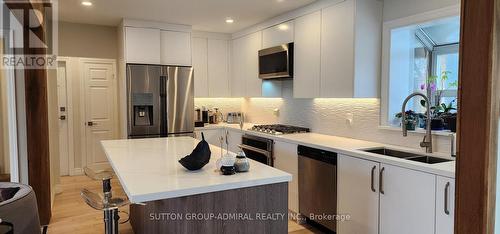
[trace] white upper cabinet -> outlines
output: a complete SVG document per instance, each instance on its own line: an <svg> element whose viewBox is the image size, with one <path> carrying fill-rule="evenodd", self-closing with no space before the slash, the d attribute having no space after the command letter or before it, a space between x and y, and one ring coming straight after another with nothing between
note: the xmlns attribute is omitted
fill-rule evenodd
<svg viewBox="0 0 500 234"><path fill-rule="evenodd" d="M229 69L229 43L227 40L215 39L208 39L208 85L209 97L228 97L232 94L230 92Z"/></svg>
<svg viewBox="0 0 500 234"><path fill-rule="evenodd" d="M380 72L380 60L382 13L382 3L378 1L368 0L347 0L329 7L322 9L321 18L321 76L320 97L343 98L378 97L378 87Z"/></svg>
<svg viewBox="0 0 500 234"><path fill-rule="evenodd" d="M387 234L433 234L435 226L436 183L436 176L434 175L412 170L384 164L381 165L379 181L380 203L380 233Z"/></svg>
<svg viewBox="0 0 500 234"><path fill-rule="evenodd" d="M267 48L277 46L284 44L289 43L294 41L294 22L292 21L288 21L263 30L262 33L262 46L263 48Z"/></svg>
<svg viewBox="0 0 500 234"><path fill-rule="evenodd" d="M187 32L167 31L161 30L161 64L168 65L192 66L191 55L191 33Z"/></svg>
<svg viewBox="0 0 500 234"><path fill-rule="evenodd" d="M281 89L285 82L278 80L268 80L262 81L258 79L258 50L287 43L294 42L294 55L293 94L294 98L379 98L381 47L382 15L382 1L372 0L344 0L306 15L297 16L287 21L251 34L239 37L232 41L232 59L231 88L233 97L282 97Z"/></svg>
<svg viewBox="0 0 500 234"><path fill-rule="evenodd" d="M243 97L246 95L245 80L245 62L246 58L244 54L245 54L245 49L243 48L245 40L244 36L243 38L238 38L233 40L231 44L231 56L232 60L231 69L231 97Z"/></svg>
<svg viewBox="0 0 500 234"><path fill-rule="evenodd" d="M192 66L191 33L191 28L188 26L145 21L129 20L123 20L122 24L125 31L123 35L124 47L124 57L126 63L150 64Z"/></svg>
<svg viewBox="0 0 500 234"><path fill-rule="evenodd" d="M245 37L245 49L246 47L245 54L245 70L246 76L245 80L246 88L246 97L261 97L262 93L262 81L259 77L258 56L258 52L262 47L262 32L260 31L251 34Z"/></svg>
<svg viewBox="0 0 500 234"><path fill-rule="evenodd" d="M262 97L262 81L258 75L258 52L262 47L262 31L259 31L233 40L232 47L232 56L233 66L231 79L232 97Z"/></svg>
<svg viewBox="0 0 500 234"><path fill-rule="evenodd" d="M160 42L161 38L159 29L143 28L129 27L125 27L125 59L127 63L150 64L160 64Z"/></svg>
<svg viewBox="0 0 500 234"><path fill-rule="evenodd" d="M231 90L229 77L230 53L230 41L226 39L217 39L201 37L195 37L192 39L193 43L193 60L195 93L195 97L231 97Z"/></svg>
<svg viewBox="0 0 500 234"><path fill-rule="evenodd" d="M353 93L354 63L354 1L349 0L322 10L321 41L322 48L321 59L321 97L354 97Z"/></svg>
<svg viewBox="0 0 500 234"><path fill-rule="evenodd" d="M284 44L290 43L294 41L294 24L293 20L291 21L285 22L263 30L262 33L262 48L267 48L277 46ZM283 81L270 79L271 80L262 80L262 97L282 97L282 91Z"/></svg>
<svg viewBox="0 0 500 234"><path fill-rule="evenodd" d="M293 95L296 98L313 98L320 97L320 79L321 37L321 12L318 11L295 19L295 25L294 29L295 33L294 40L294 62Z"/></svg>
<svg viewBox="0 0 500 234"><path fill-rule="evenodd" d="M455 205L454 207L455 199L455 180L451 178L437 176L436 195L436 234L454 234L454 213Z"/></svg>
<svg viewBox="0 0 500 234"><path fill-rule="evenodd" d="M194 89L195 97L209 97L208 84L208 38L192 38L192 51L194 75L195 79L194 80Z"/></svg>

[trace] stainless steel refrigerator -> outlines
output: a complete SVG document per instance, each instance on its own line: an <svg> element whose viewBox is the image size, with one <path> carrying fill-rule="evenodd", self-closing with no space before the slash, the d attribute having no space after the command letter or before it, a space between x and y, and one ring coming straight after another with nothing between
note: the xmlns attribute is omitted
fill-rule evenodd
<svg viewBox="0 0 500 234"><path fill-rule="evenodd" d="M193 68L186 67L127 64L127 92L128 114L128 138L135 138L162 137L184 135L192 135L194 128L194 97Z"/></svg>

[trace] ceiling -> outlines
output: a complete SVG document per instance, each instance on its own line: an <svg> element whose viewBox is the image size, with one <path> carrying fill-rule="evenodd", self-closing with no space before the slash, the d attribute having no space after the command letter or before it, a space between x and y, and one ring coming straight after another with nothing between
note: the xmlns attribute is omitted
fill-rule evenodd
<svg viewBox="0 0 500 234"><path fill-rule="evenodd" d="M228 33L233 33L260 22L273 17L311 3L317 0L91 0L93 5L89 7L83 6L80 0L63 0L59 2L59 17L60 21L91 24L117 26L123 18L157 21L178 24L192 25L194 30ZM226 24L224 20L228 17L234 18L234 24Z"/></svg>

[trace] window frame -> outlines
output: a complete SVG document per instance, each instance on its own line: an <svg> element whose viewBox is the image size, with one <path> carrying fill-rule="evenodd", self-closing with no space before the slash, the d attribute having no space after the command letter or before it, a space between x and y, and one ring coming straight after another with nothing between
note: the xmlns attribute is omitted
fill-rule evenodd
<svg viewBox="0 0 500 234"><path fill-rule="evenodd" d="M442 45L434 47L432 52L431 53L431 73L434 75L438 76L441 75L436 73L437 65L436 60L437 62L437 56L442 55L455 53L459 53L459 43L452 43L454 44ZM442 97L454 97L456 98L458 94L458 90L456 89L447 89L442 91Z"/></svg>
<svg viewBox="0 0 500 234"><path fill-rule="evenodd" d="M379 125L381 129L396 128L396 127L390 124L389 106L390 76L389 78L390 70L390 61L391 39L391 31L394 29L420 24L424 24L428 22L438 20L443 18L460 16L460 5L456 3L456 5L438 9L431 11L406 17L389 21L383 23L382 58L381 78L380 115Z"/></svg>

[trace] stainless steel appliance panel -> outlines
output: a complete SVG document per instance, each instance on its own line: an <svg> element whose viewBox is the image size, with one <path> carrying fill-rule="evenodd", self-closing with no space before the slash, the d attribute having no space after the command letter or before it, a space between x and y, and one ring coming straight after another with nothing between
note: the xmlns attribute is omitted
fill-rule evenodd
<svg viewBox="0 0 500 234"><path fill-rule="evenodd" d="M194 132L194 86L193 67L175 67L169 66L164 68L166 73L167 91L167 117L168 134L189 133Z"/></svg>
<svg viewBox="0 0 500 234"><path fill-rule="evenodd" d="M336 203L337 197L337 183L336 179L337 173L337 153L302 146L298 146L299 164L299 213L308 218L312 215L316 215L320 216L324 214L333 216L336 215L337 207ZM310 219L312 221L325 227L332 231L336 231L336 222L334 219L330 220L320 219Z"/></svg>
<svg viewBox="0 0 500 234"><path fill-rule="evenodd" d="M289 43L269 48L263 49L258 52L259 58L259 78L264 79L289 78L293 78L293 43Z"/></svg>
<svg viewBox="0 0 500 234"><path fill-rule="evenodd" d="M274 142L272 139L268 139L247 134L242 136L242 144L238 146L244 151L247 157L254 160L270 166L274 166L274 161L273 148Z"/></svg>
<svg viewBox="0 0 500 234"><path fill-rule="evenodd" d="M128 122L128 132L130 137L149 136L153 136L160 135L160 104L159 100L160 84L161 66L133 65L127 65L127 84Z"/></svg>

